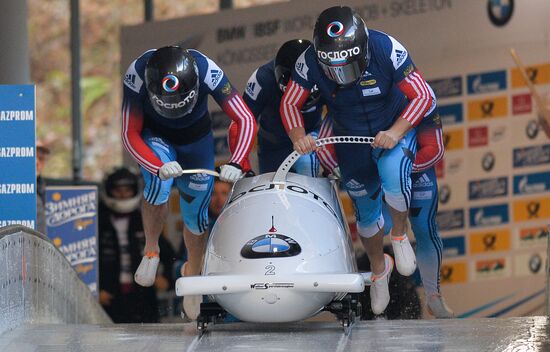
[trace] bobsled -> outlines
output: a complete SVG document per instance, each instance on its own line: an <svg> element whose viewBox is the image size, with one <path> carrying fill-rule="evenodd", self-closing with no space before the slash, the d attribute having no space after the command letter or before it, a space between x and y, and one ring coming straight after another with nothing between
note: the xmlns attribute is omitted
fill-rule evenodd
<svg viewBox="0 0 550 352"><path fill-rule="evenodd" d="M241 321L264 323L297 321L306 319L324 310L334 313L344 328L349 327L360 313L360 306L356 297L370 282L370 273L358 273L348 226L338 194L336 181L325 178L315 178L288 172L299 154L293 152L283 163L276 173L269 173L242 179L235 183L226 203L209 236L201 276L180 277L175 284L177 296L198 295L208 295L210 303L202 303L197 328L203 331L209 323L215 323L226 311Z"/></svg>

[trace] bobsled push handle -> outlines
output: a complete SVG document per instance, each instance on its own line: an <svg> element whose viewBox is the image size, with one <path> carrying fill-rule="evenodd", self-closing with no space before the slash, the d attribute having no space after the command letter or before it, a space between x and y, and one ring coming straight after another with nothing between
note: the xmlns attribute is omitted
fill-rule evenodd
<svg viewBox="0 0 550 352"><path fill-rule="evenodd" d="M374 137L350 136L333 136L316 140L316 146L321 147L330 144L341 144L345 143L360 144L372 144L374 141ZM299 152L293 151L282 163L279 167L273 178L272 182L285 182L288 173L296 161L300 156Z"/></svg>

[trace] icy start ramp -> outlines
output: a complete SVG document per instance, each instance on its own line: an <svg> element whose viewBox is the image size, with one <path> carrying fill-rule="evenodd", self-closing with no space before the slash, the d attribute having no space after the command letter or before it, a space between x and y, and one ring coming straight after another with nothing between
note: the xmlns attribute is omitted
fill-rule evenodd
<svg viewBox="0 0 550 352"><path fill-rule="evenodd" d="M130 352L173 351L203 352L240 351L295 351L299 352L314 351L320 352L331 351L392 351L492 351L550 351L547 328L548 321L546 317L526 317L502 319L473 319L438 321L434 320L404 321L371 321L358 323L349 335L345 335L336 322L313 322L289 324L256 324L236 323L212 326L206 333L199 337L193 324L101 325L58 325L36 324L19 327L0 336L0 351L77 351L81 352L102 351Z"/></svg>
<svg viewBox="0 0 550 352"><path fill-rule="evenodd" d="M51 242L46 236L22 226L9 226L0 229L0 336L7 331L24 324L47 323L86 324L109 324L111 321L97 302L86 285L78 278L77 274L63 255Z"/></svg>

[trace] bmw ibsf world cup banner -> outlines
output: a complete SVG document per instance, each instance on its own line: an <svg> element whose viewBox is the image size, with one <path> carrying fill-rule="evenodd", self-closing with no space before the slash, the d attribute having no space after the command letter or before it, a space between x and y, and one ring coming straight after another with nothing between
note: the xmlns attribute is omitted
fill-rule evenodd
<svg viewBox="0 0 550 352"><path fill-rule="evenodd" d="M98 194L96 186L64 186L60 187L46 187L46 202L45 206L47 234L57 248L65 255L84 283L88 285L93 294L97 294L98 278L97 231L98 221Z"/></svg>
<svg viewBox="0 0 550 352"><path fill-rule="evenodd" d="M35 229L36 220L36 184L35 139L35 87L31 85L0 85L0 227L11 225L23 225Z"/></svg>

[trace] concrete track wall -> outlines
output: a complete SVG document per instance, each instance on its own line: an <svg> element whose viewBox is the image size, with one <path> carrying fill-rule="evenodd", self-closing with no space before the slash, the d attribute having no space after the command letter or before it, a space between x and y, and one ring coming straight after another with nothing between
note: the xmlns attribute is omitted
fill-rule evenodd
<svg viewBox="0 0 550 352"><path fill-rule="evenodd" d="M59 323L98 324L111 323L111 321L91 293L86 285L78 278L77 274L63 255L51 242L46 236L22 226L9 226L0 229L0 334L23 324L32 323Z"/></svg>

